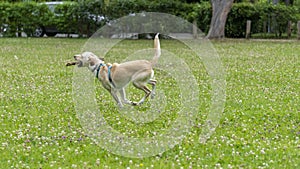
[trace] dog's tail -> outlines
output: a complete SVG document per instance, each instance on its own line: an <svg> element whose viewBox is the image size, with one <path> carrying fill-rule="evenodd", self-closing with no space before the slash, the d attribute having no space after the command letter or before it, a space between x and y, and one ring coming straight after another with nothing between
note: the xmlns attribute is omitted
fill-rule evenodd
<svg viewBox="0 0 300 169"><path fill-rule="evenodd" d="M154 46L155 52L154 56L152 60L152 65L155 65L158 61L159 58L161 54L161 51L159 37L159 33L157 33L154 39Z"/></svg>

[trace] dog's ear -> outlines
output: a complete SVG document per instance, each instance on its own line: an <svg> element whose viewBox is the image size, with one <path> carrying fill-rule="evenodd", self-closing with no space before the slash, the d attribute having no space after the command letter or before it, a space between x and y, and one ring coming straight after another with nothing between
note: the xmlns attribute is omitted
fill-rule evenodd
<svg viewBox="0 0 300 169"><path fill-rule="evenodd" d="M90 56L88 56L88 61L90 65L90 66L94 66L95 64L94 58Z"/></svg>

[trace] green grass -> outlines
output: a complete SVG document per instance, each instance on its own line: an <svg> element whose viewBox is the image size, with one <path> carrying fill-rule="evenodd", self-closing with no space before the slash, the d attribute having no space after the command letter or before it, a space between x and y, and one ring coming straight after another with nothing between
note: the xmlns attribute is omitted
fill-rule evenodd
<svg viewBox="0 0 300 169"><path fill-rule="evenodd" d="M218 51L226 71L226 80L227 84L225 109L218 127L215 132L205 144L199 144L198 139L209 108L210 91L209 78L200 59L195 58L188 49L176 41L162 40L161 44L162 48L180 55L190 67L199 85L199 115L192 130L180 144L160 155L141 159L133 159L112 154L98 146L85 133L81 126L76 114L72 97L72 86L73 68L64 66L65 62L72 59L73 55L79 53L86 40L82 39L36 38L18 38L14 39L0 38L0 144L0 168L139 168L270 168L299 168L300 164L300 61L300 41L283 41L235 40L213 41L214 46ZM163 90L168 99L164 112L154 122L142 124L135 123L120 113L112 99L99 83L95 83L98 103L108 124L127 135L135 137L150 137L156 133L161 133L170 126L176 117L181 105L176 81L164 71L156 69L156 77L159 81L158 89ZM140 41L125 41L115 47L108 55L109 62L120 62L131 52L139 49L152 47L152 41ZM141 97L140 92L136 92L133 87L129 86L128 97L135 100ZM149 102L142 106L134 108L145 113L149 107Z"/></svg>

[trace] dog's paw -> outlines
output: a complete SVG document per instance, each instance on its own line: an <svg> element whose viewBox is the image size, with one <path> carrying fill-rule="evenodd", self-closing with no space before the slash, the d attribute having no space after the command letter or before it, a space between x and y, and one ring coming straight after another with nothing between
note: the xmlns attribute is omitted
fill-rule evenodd
<svg viewBox="0 0 300 169"><path fill-rule="evenodd" d="M124 105L119 103L118 106L121 110L124 106Z"/></svg>
<svg viewBox="0 0 300 169"><path fill-rule="evenodd" d="M139 104L137 102L133 102L132 100L131 105L136 106Z"/></svg>
<svg viewBox="0 0 300 169"><path fill-rule="evenodd" d="M126 100L123 101L124 104L127 104L132 105L132 101L126 99Z"/></svg>

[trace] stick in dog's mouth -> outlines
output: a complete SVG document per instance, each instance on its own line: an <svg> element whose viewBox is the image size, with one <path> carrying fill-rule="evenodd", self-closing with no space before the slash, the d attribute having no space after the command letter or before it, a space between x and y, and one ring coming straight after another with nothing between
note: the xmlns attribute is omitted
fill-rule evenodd
<svg viewBox="0 0 300 169"><path fill-rule="evenodd" d="M67 61L66 66L71 66L79 64L79 62L77 61L71 61L73 62L68 62Z"/></svg>

